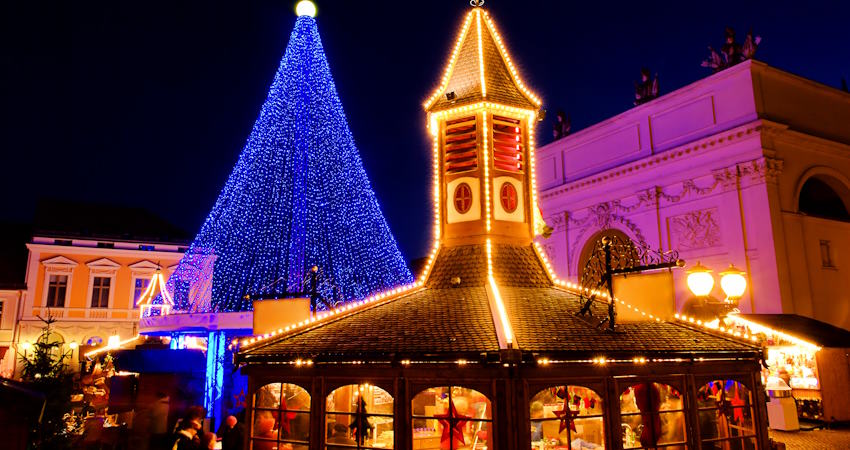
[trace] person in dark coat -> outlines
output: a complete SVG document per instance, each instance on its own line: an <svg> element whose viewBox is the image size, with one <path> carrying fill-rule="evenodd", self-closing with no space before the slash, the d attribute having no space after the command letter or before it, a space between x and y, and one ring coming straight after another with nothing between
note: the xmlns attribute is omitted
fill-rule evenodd
<svg viewBox="0 0 850 450"><path fill-rule="evenodd" d="M200 450L200 441L198 437L196 427L192 421L188 420L182 420L178 426L178 430L174 434L173 444L170 450Z"/></svg>
<svg viewBox="0 0 850 450"><path fill-rule="evenodd" d="M243 424L239 423L236 417L232 415L226 417L226 418L217 431L216 435L222 440L222 450L242 450L244 439L244 428Z"/></svg>

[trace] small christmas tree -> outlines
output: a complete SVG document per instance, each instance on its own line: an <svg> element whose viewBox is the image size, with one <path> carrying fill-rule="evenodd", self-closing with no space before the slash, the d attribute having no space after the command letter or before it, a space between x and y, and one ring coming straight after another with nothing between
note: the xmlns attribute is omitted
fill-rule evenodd
<svg viewBox="0 0 850 450"><path fill-rule="evenodd" d="M75 435L73 427L70 429L64 417L71 409L70 397L73 390L73 376L67 367L72 353L63 349L62 344L56 337L52 325L56 321L51 315L45 319L38 316L45 324L37 341L33 344L31 353L25 351L20 360L22 366L21 379L33 389L43 393L47 399L41 423L32 430L31 447L41 449L57 449L70 448Z"/></svg>

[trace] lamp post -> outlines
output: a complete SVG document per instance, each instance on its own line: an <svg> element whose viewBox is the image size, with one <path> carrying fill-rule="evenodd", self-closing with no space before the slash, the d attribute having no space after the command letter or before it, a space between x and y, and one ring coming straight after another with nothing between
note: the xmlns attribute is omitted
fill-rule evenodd
<svg viewBox="0 0 850 450"><path fill-rule="evenodd" d="M747 285L745 273L737 268L732 264L724 271L720 273L720 285L726 297L722 302L713 298L710 294L715 284L715 280L711 269L698 262L687 273L687 284L690 291L700 302L700 308L705 307L712 311L721 321L728 313L737 308L738 302L745 292Z"/></svg>

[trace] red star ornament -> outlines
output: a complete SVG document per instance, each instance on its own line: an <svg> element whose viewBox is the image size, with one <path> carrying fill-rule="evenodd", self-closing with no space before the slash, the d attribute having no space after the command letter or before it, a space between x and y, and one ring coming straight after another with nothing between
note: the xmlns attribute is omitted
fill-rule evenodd
<svg viewBox="0 0 850 450"><path fill-rule="evenodd" d="M437 418L443 430L441 441L441 448L451 448L456 441L461 446L465 445L465 439L463 433L463 428L472 416L465 416L458 413L451 399L449 405L449 410L444 414L438 414L433 417ZM451 419L454 419L454 425L451 425Z"/></svg>
<svg viewBox="0 0 850 450"><path fill-rule="evenodd" d="M572 411L569 406L569 402L567 398L564 402L563 409L559 411L553 411L553 413L560 420L559 433L563 432L568 426L572 432L576 432L576 427L573 419L579 415L579 411Z"/></svg>

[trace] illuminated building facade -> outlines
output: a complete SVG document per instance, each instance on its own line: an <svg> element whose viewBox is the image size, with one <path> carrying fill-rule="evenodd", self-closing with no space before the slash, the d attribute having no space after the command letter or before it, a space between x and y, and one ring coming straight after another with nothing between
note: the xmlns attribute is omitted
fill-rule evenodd
<svg viewBox="0 0 850 450"><path fill-rule="evenodd" d="M850 94L751 60L745 61L538 149L538 180L541 210L554 230L551 238L540 241L557 274L572 280L580 279L589 248L604 230L656 248L677 251L690 265L699 262L719 273L731 263L747 273L748 287L738 306L743 313L798 314L850 330L850 290L846 289L850 266L840 260L850 251L850 117ZM681 311L690 297L684 271L674 272L675 307ZM724 298L719 285L714 285L713 296Z"/></svg>
<svg viewBox="0 0 850 450"><path fill-rule="evenodd" d="M647 315L620 324L614 332L597 326L598 320L576 316L581 306L574 285L557 279L533 239L543 226L537 213L534 130L541 102L522 82L491 17L478 6L466 13L440 85L424 105L433 142L434 248L422 276L416 282L375 294L264 334L232 343L239 348L235 359L249 379L248 400L249 440L253 450L286 446L299 449L366 448L430 449L607 448L699 448L704 443L768 446L759 367L760 349L746 336L729 335ZM604 305L592 306L593 317L606 314Z"/></svg>
<svg viewBox="0 0 850 450"><path fill-rule="evenodd" d="M39 336L44 325L40 318L55 317L55 336L64 342L66 350L73 350L71 369L77 369L80 355L97 348L104 348L111 340L117 342L130 340L139 335L139 309L135 305L158 267L165 273L171 272L182 256L186 242L184 233L145 211L114 206L60 202L45 202L37 207L35 228L31 240L18 244L28 249L25 285L18 310L5 310L14 322L14 354L20 353Z"/></svg>

